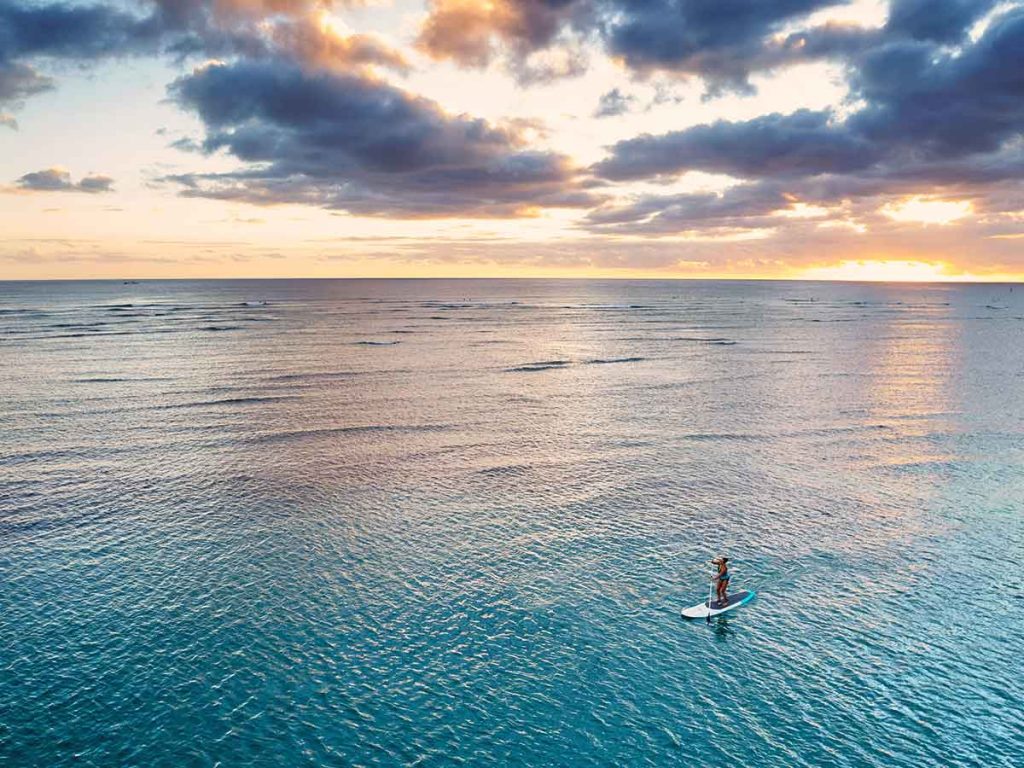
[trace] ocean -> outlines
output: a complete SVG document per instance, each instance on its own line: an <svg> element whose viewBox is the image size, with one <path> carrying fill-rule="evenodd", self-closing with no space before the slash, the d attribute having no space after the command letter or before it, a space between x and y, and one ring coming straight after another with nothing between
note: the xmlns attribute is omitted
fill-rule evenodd
<svg viewBox="0 0 1024 768"><path fill-rule="evenodd" d="M1014 286L665 281L452 280L0 282L0 765L21 766L1002 766L1024 765L1024 517L1024 288ZM679 617L706 596L713 555L731 557L734 589L756 589L756 601L709 624Z"/></svg>

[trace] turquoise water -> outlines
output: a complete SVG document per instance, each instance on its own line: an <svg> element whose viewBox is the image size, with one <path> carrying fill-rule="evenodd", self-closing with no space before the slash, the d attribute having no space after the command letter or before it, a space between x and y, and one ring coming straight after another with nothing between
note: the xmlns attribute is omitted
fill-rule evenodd
<svg viewBox="0 0 1024 768"><path fill-rule="evenodd" d="M491 281L0 283L0 763L13 766L472 765L1020 766L1024 752L1022 641L1024 626L1024 291L1004 286L896 286L794 283ZM705 596L711 555L732 556L735 588L757 589L757 601L710 624L682 620L678 611Z"/></svg>

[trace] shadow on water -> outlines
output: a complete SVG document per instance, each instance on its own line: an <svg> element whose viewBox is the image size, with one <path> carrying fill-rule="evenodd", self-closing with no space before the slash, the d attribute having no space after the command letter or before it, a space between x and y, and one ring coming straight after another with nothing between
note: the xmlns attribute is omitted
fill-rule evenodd
<svg viewBox="0 0 1024 768"><path fill-rule="evenodd" d="M723 641L737 634L736 630L730 626L730 620L723 616L715 619L711 625L716 640Z"/></svg>

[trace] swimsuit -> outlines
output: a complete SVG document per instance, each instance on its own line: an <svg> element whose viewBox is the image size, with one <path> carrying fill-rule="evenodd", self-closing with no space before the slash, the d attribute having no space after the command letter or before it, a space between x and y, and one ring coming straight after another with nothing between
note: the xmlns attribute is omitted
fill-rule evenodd
<svg viewBox="0 0 1024 768"><path fill-rule="evenodd" d="M724 573L719 575L718 578L720 582L728 582L730 577L728 570Z"/></svg>

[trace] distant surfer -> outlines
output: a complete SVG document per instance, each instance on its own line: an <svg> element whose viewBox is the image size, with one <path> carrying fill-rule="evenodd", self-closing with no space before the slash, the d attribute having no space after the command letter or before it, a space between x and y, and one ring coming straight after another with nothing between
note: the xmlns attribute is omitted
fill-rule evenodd
<svg viewBox="0 0 1024 768"><path fill-rule="evenodd" d="M724 605L727 601L727 592L730 576L728 568L728 564L729 558L721 556L716 558L711 562L717 567L717 571L714 581L716 585L717 601L720 605Z"/></svg>

